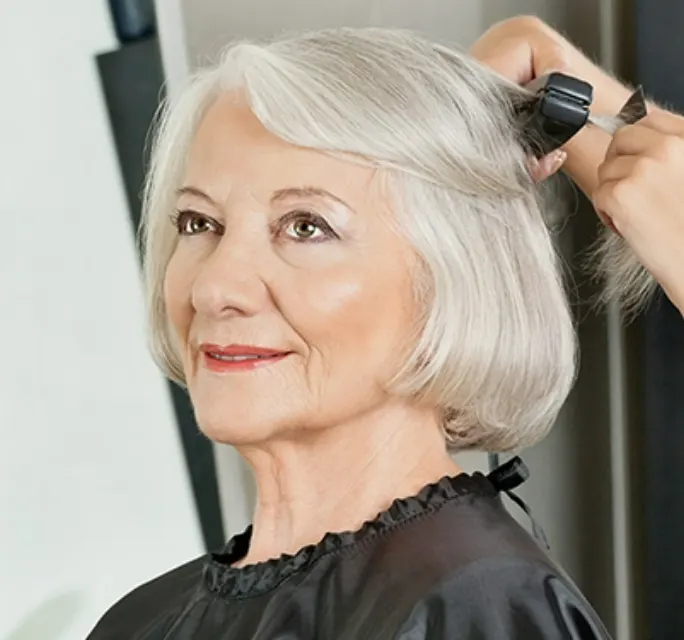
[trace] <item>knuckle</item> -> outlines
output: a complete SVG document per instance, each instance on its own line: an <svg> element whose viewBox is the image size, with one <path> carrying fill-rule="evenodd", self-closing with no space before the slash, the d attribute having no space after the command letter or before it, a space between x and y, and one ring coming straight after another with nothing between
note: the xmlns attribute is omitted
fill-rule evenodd
<svg viewBox="0 0 684 640"><path fill-rule="evenodd" d="M609 153L622 146L623 141L631 136L631 130L630 125L624 125L617 129L613 135L611 142L609 146Z"/></svg>
<svg viewBox="0 0 684 640"><path fill-rule="evenodd" d="M533 15L520 15L505 21L505 23L512 33L531 41L549 43L555 40L553 31L546 22L537 16Z"/></svg>
<svg viewBox="0 0 684 640"><path fill-rule="evenodd" d="M554 70L562 71L570 68L570 63L569 52L559 41L546 41L545 62L547 67Z"/></svg>
<svg viewBox="0 0 684 640"><path fill-rule="evenodd" d="M598 197L603 208L612 213L616 213L620 210L624 209L625 205L630 201L633 196L633 182L627 178L613 183L606 185L599 190Z"/></svg>
<svg viewBox="0 0 684 640"><path fill-rule="evenodd" d="M632 177L617 181L612 187L612 196L618 206L623 207L629 203L633 199L635 190L635 179Z"/></svg>
<svg viewBox="0 0 684 640"><path fill-rule="evenodd" d="M657 169L658 163L648 156L640 156L635 162L632 171L632 178L639 182L647 180Z"/></svg>
<svg viewBox="0 0 684 640"><path fill-rule="evenodd" d="M623 180L603 187L598 190L593 199L593 203L596 209L600 211L600 217L605 224L608 219L611 224L618 228L623 232L631 226L631 220L633 207L629 205L633 200L633 184L628 180Z"/></svg>
<svg viewBox="0 0 684 640"><path fill-rule="evenodd" d="M682 146L684 142L678 136L667 135L662 137L655 150L655 156L660 160L668 163L674 161L682 155Z"/></svg>
<svg viewBox="0 0 684 640"><path fill-rule="evenodd" d="M546 29L546 24L542 19L535 15L524 14L511 19L510 24L523 31L540 31Z"/></svg>
<svg viewBox="0 0 684 640"><path fill-rule="evenodd" d="M602 185L597 188L592 195L592 201L596 207L601 210L609 210L611 202L611 192L609 187Z"/></svg>
<svg viewBox="0 0 684 640"><path fill-rule="evenodd" d="M611 163L609 162L605 161L599 165L597 169L597 174L598 180L600 184L604 183L610 177Z"/></svg>

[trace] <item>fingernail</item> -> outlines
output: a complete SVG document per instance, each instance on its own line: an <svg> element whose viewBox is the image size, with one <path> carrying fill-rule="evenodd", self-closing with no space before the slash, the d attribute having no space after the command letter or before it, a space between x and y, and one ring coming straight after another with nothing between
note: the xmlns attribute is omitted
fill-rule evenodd
<svg viewBox="0 0 684 640"><path fill-rule="evenodd" d="M558 150L553 153L555 154L551 163L552 167L553 167L552 171L557 171L565 162L567 158L567 153L563 150Z"/></svg>

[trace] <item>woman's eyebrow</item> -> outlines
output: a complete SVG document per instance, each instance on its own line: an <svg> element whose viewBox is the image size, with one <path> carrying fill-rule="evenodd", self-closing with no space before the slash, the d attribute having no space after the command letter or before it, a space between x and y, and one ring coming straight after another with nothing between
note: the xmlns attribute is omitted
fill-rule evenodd
<svg viewBox="0 0 684 640"><path fill-rule="evenodd" d="M191 195L205 200L214 206L217 206L217 203L207 194L199 188L188 185L176 189L176 193L177 197L184 195Z"/></svg>
<svg viewBox="0 0 684 640"><path fill-rule="evenodd" d="M352 207L346 202L337 196L326 190L321 188L310 186L303 187L291 187L280 189L274 192L271 198L271 203L273 203L284 200L288 198L296 198L317 197L329 199L335 201L349 210L354 211Z"/></svg>

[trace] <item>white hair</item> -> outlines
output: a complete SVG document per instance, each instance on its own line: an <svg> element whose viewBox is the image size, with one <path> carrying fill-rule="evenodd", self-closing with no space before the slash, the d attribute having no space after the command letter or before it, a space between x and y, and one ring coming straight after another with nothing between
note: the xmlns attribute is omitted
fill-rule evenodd
<svg viewBox="0 0 684 640"><path fill-rule="evenodd" d="M473 448L495 451L518 449L540 440L552 425L572 385L576 367L576 337L562 281L561 268L544 216L540 193L527 171L526 149L515 114L517 107L531 99L528 92L491 73L468 56L402 30L341 28L282 38L262 45L243 41L227 48L218 64L197 73L174 103L165 106L158 124L144 201L145 278L149 302L152 348L157 360L170 377L183 385L183 370L168 322L163 293L164 274L178 238L168 218L175 205L175 190L180 186L190 143L205 112L222 92L238 89L265 128L291 144L355 158L379 168L387 175L395 205L396 221L424 264L423 274L416 277L416 298L423 309L415 341L390 387L395 392L427 399L443 410L445 435L454 449Z"/></svg>

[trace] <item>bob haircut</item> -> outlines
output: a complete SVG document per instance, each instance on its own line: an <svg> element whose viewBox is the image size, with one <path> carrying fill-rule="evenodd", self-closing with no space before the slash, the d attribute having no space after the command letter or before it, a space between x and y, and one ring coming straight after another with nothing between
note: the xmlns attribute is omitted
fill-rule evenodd
<svg viewBox="0 0 684 640"><path fill-rule="evenodd" d="M422 313L415 338L389 390L431 402L442 409L444 433L452 449L515 450L539 441L553 424L573 384L576 367L576 337L561 277L561 267L544 217L540 193L529 174L524 140L515 117L516 108L531 99L530 93L489 71L468 56L404 31L374 28L360 29L341 28L282 38L263 44L240 42L226 48L219 63L196 74L176 100L160 112L145 192L143 220L144 268L153 355L168 377L184 385L184 373L165 307L163 282L178 236L169 221L193 136L208 107L224 92L237 90L266 129L289 143L334 154L378 168L387 178L398 226L417 253L424 268L415 277L415 294Z"/></svg>

